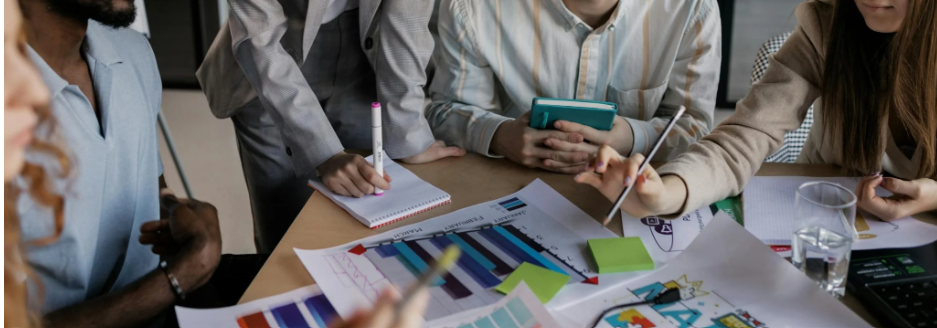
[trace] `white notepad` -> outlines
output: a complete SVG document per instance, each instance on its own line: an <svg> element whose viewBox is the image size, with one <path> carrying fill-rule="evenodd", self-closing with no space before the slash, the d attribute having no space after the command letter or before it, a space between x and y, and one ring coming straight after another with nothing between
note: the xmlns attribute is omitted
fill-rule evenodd
<svg viewBox="0 0 937 328"><path fill-rule="evenodd" d="M814 181L825 181L839 184L850 190L855 190L859 178L849 177L813 177L791 176L757 177L752 178L743 191L743 205L744 227L751 233L769 245L790 245L793 231L803 225L802 218L796 217L796 210L794 206L796 191L798 187L804 183ZM844 226L839 233L846 234Z"/></svg>
<svg viewBox="0 0 937 328"><path fill-rule="evenodd" d="M375 229L394 222L449 203L451 199L449 194L425 181L392 160L384 160L384 172L392 177L391 189L384 191L383 195L379 196L371 194L358 198L339 195L334 193L325 186L320 177L308 180L309 185L341 207L362 223L370 228ZM372 164L372 155L366 159ZM390 158L385 154L385 159Z"/></svg>

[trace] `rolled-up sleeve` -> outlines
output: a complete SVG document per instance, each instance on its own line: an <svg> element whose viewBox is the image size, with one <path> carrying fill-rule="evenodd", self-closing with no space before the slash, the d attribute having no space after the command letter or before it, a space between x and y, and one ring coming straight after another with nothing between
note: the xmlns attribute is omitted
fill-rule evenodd
<svg viewBox="0 0 937 328"><path fill-rule="evenodd" d="M278 2L262 0L229 0L230 7L229 22L233 51L238 63L257 94L262 104L280 129L283 142L289 151L295 173L299 176L309 175L322 163L343 150L343 146L330 124L316 96L302 74L299 64L289 52L302 51L298 49L284 49L280 41L287 29L287 18Z"/></svg>
<svg viewBox="0 0 937 328"><path fill-rule="evenodd" d="M500 115L502 109L495 93L495 77L491 68L477 52L475 31L469 23L475 21L467 16L464 2L457 0L443 0L440 5L438 31L440 40L441 54L430 90L433 101L427 109L426 116L436 138L446 142L486 156L499 157L490 152L489 147L496 130L500 124L513 119Z"/></svg>
<svg viewBox="0 0 937 328"><path fill-rule="evenodd" d="M694 16L689 22L685 30L663 99L653 118L647 121L625 118L632 128L634 136L634 144L630 156L638 153L647 154L680 105L686 107L686 113L678 121L655 156L655 160L662 161L669 160L684 152L693 144L709 133L712 128L721 61L721 25L717 3L713 0L701 0L694 11Z"/></svg>

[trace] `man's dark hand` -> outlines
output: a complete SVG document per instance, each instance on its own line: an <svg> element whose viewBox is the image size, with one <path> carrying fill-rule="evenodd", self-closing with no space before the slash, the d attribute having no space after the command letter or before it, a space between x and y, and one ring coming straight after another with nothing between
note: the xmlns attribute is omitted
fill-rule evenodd
<svg viewBox="0 0 937 328"><path fill-rule="evenodd" d="M140 243L153 245L153 252L160 255L169 262L171 272L177 276L184 291L189 292L199 287L208 281L218 264L221 252L221 239L216 208L210 204L191 199L177 199L173 194L164 194L161 198L161 220L148 222L141 226L141 232Z"/></svg>

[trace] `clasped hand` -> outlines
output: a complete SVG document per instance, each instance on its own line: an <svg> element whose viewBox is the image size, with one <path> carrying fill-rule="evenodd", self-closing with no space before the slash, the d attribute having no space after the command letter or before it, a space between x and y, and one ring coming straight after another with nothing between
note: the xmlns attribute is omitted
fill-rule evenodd
<svg viewBox="0 0 937 328"><path fill-rule="evenodd" d="M147 222L141 225L139 243L152 246L152 252L169 262L170 269L178 279L184 291L188 293L208 282L220 260L221 250L221 240L217 210L213 205L192 199L179 199L165 188L161 193L160 205L161 209L160 220Z"/></svg>
<svg viewBox="0 0 937 328"><path fill-rule="evenodd" d="M862 179L856 189L856 195L858 199L857 206L885 221L890 221L906 217L923 212L937 210L937 182L931 179L904 180L893 178L886 178L877 174ZM877 196L876 189L879 185L894 194L887 197Z"/></svg>
<svg viewBox="0 0 937 328"><path fill-rule="evenodd" d="M533 168L540 168L556 172L571 174L579 173L586 170L590 156L596 155L600 146L607 145L622 152L629 152L633 143L633 138L630 125L623 118L616 116L612 129L608 131L602 131L580 124L567 121L558 121L554 123L555 130L537 130L529 127L530 119L530 112L523 115L516 120L503 123L498 128L492 141L492 151L497 154L502 155L515 162Z"/></svg>

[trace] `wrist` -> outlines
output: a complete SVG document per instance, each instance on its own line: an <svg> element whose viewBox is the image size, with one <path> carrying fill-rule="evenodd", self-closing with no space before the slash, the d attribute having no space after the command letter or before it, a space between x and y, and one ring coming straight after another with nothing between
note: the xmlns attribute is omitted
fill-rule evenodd
<svg viewBox="0 0 937 328"><path fill-rule="evenodd" d="M618 153L629 158L634 148L635 140L634 134L634 130L630 122L626 119L620 116L618 116L619 123L622 127L620 133L616 136L618 140L616 149Z"/></svg>
<svg viewBox="0 0 937 328"><path fill-rule="evenodd" d="M195 247L181 253L177 260L169 263L167 270L175 275L178 280L183 292L190 293L194 290L200 287L209 281L217 265L217 260L213 261L210 253L209 247Z"/></svg>
<svg viewBox="0 0 937 328"><path fill-rule="evenodd" d="M665 203L662 207L662 213L667 213L664 215L671 215L680 213L684 210L688 196L688 189L684 180L676 175L666 175L662 177L662 182L665 190L663 194L668 196L663 197Z"/></svg>
<svg viewBox="0 0 937 328"><path fill-rule="evenodd" d="M504 139L502 134L506 133L508 126L509 122L504 122L497 127L493 135L489 145L489 153L496 155L504 156L505 153L500 141Z"/></svg>

